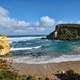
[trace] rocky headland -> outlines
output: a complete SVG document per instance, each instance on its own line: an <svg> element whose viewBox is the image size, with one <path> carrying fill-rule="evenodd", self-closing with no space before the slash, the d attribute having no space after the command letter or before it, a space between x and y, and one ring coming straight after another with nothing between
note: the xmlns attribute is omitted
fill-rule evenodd
<svg viewBox="0 0 80 80"><path fill-rule="evenodd" d="M61 40L79 40L80 38L80 24L58 24L57 26L56 24L55 30L48 35L47 38L48 39L54 40L52 39Z"/></svg>

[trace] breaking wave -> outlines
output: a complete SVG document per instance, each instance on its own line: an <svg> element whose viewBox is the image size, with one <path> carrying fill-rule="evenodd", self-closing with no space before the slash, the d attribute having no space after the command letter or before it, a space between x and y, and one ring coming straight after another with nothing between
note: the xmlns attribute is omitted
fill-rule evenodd
<svg viewBox="0 0 80 80"><path fill-rule="evenodd" d="M80 61L80 43L79 39L78 41L73 40L75 41L71 41L57 40L53 40L41 39L41 35L40 37L19 37L9 38L11 49L11 56L8 58L13 60L13 62L17 63L21 63L36 64L41 64L52 63L56 63L70 61Z"/></svg>
<svg viewBox="0 0 80 80"><path fill-rule="evenodd" d="M59 57L54 57L46 56L42 56L37 58L26 56L28 57L11 57L10 59L15 63L21 63L34 64L41 64L54 63L58 63L70 61L80 61L80 55L63 55Z"/></svg>
<svg viewBox="0 0 80 80"><path fill-rule="evenodd" d="M40 48L42 46L38 46L34 47L30 47L20 48L11 48L11 51L23 50L25 50L36 49Z"/></svg>
<svg viewBox="0 0 80 80"><path fill-rule="evenodd" d="M36 39L40 39L42 37L10 37L9 39L10 43L14 41L17 41L15 42L19 41L32 40Z"/></svg>

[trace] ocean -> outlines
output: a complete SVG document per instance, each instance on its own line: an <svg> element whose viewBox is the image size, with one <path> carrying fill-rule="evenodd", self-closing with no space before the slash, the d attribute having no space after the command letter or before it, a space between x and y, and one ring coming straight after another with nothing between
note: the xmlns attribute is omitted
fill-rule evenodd
<svg viewBox="0 0 80 80"><path fill-rule="evenodd" d="M55 40L41 39L42 37L46 37L44 36L23 36L25 37L21 36L20 37L16 36L18 37L9 37L9 41L11 49L10 54L10 56L8 58L13 60L14 63L20 63L35 64L41 64L52 63L56 63L70 61L79 61L80 59L80 40L74 40L70 41L64 40Z"/></svg>

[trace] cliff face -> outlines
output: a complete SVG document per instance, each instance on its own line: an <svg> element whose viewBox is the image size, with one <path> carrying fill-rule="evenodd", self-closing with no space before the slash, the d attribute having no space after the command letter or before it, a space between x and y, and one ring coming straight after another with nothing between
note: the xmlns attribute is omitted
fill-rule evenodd
<svg viewBox="0 0 80 80"><path fill-rule="evenodd" d="M56 27L54 31L47 36L47 39L51 39L54 40L52 39L61 40L73 40L80 39L80 24L58 24L60 25L56 25Z"/></svg>

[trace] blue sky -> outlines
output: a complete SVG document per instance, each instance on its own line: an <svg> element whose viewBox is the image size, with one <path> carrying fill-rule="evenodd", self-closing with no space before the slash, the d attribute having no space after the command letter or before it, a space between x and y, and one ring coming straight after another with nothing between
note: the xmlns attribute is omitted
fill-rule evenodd
<svg viewBox="0 0 80 80"><path fill-rule="evenodd" d="M32 34L32 35L37 34L48 34L52 31L54 30L56 24L63 23L80 23L80 0L0 0L0 32L1 34L16 35L25 35L23 34L27 35Z"/></svg>

